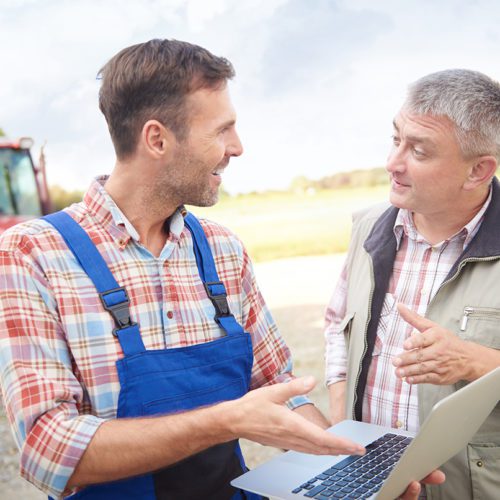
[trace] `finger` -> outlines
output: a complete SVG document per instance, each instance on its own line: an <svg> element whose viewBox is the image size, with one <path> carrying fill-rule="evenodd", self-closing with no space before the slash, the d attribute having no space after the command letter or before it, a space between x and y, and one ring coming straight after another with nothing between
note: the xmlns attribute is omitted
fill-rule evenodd
<svg viewBox="0 0 500 500"><path fill-rule="evenodd" d="M404 377L407 383L414 385L419 384L431 384L438 385L442 384L440 377L435 373L424 373L426 374L415 375Z"/></svg>
<svg viewBox="0 0 500 500"><path fill-rule="evenodd" d="M417 500L421 490L421 486L417 481L413 481L408 487L404 494L400 498L403 500ZM435 485L443 483L445 480L445 474L439 470L435 470L423 479L421 483L428 484L435 484Z"/></svg>
<svg viewBox="0 0 500 500"><path fill-rule="evenodd" d="M437 367L435 362L431 361L416 361L416 362L409 364L405 366L400 366L396 371L397 376L402 377L418 376L428 374L434 372Z"/></svg>
<svg viewBox="0 0 500 500"><path fill-rule="evenodd" d="M275 439L280 443L279 447L282 447L319 455L322 454L346 454L350 455L357 454L362 454L366 451L363 447L349 439L337 436L323 429L300 416L288 410L283 416L282 425L274 427L275 436L267 436L271 439ZM270 443L262 443L265 444L276 444Z"/></svg>
<svg viewBox="0 0 500 500"><path fill-rule="evenodd" d="M419 363L433 359L432 356L432 352L429 352L429 350L422 348L414 348L408 352L404 352L393 358L392 363L394 366L403 368L403 367Z"/></svg>
<svg viewBox="0 0 500 500"><path fill-rule="evenodd" d="M403 495L401 496L401 500L417 500L421 490L421 486L419 482L415 481L414 481L410 483L410 484Z"/></svg>
<svg viewBox="0 0 500 500"><path fill-rule="evenodd" d="M365 451L364 447L347 438L337 436L327 431L305 419L301 415L293 414L293 418L297 418L297 424L296 436L297 436L321 450L319 453L324 454L363 454Z"/></svg>
<svg viewBox="0 0 500 500"><path fill-rule="evenodd" d="M404 304L398 303L397 307L400 314L404 321L414 327L419 331L422 332L430 328L435 325L435 323L411 310L407 308Z"/></svg>
<svg viewBox="0 0 500 500"><path fill-rule="evenodd" d="M415 349L408 353L403 353L392 359L393 366L403 368L412 365L421 361L422 359L422 354L417 352L422 350L420 349Z"/></svg>
<svg viewBox="0 0 500 500"><path fill-rule="evenodd" d="M281 383L272 385L265 388L271 400L282 405L290 399L296 396L307 394L315 387L316 383L314 377L310 376L301 377L293 379L286 383Z"/></svg>
<svg viewBox="0 0 500 500"><path fill-rule="evenodd" d="M328 444L325 443L319 450L319 454L318 452L312 452L316 454L327 455L364 455L366 451L364 447L348 439L336 437L332 437L334 438L329 440Z"/></svg>
<svg viewBox="0 0 500 500"><path fill-rule="evenodd" d="M403 347L405 350L410 351L414 349L422 349L430 346L439 340L436 334L435 324L423 332L416 331L408 338L404 341Z"/></svg>
<svg viewBox="0 0 500 500"><path fill-rule="evenodd" d="M428 333L430 330L429 328L425 333L415 332L408 338L403 342L403 348L408 351L421 348L426 347L430 344L430 339L426 337L428 337Z"/></svg>
<svg viewBox="0 0 500 500"><path fill-rule="evenodd" d="M445 474L441 470L437 469L424 478L422 481L425 484L440 484L444 482L446 478Z"/></svg>

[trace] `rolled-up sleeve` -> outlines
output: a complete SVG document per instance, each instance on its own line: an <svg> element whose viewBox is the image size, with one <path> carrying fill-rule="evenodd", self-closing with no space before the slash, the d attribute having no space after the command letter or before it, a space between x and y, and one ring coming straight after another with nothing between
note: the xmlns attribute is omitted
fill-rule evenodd
<svg viewBox="0 0 500 500"><path fill-rule="evenodd" d="M0 382L6 410L16 441L21 453L20 474L38 488L55 498L61 498L69 479L97 429L104 420L93 416L80 414L79 408L82 403L84 390L73 372L72 359L58 317L57 307L47 280L42 271L21 251L0 250Z"/></svg>
<svg viewBox="0 0 500 500"><path fill-rule="evenodd" d="M347 298L347 265L345 263L331 299L327 307L325 317L325 348L326 386L330 385L334 383L346 380L347 354L344 332L342 326L346 314Z"/></svg>

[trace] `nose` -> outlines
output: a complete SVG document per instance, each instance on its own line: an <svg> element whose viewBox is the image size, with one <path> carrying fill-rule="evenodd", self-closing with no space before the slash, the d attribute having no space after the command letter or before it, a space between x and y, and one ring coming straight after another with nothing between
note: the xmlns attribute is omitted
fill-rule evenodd
<svg viewBox="0 0 500 500"><path fill-rule="evenodd" d="M227 152L227 156L232 156L236 157L241 155L243 152L243 147L240 139L238 133L234 130L226 150Z"/></svg>
<svg viewBox="0 0 500 500"><path fill-rule="evenodd" d="M404 155L403 148L400 146L393 145L387 159L386 168L387 172L391 173L398 172L403 172L406 168Z"/></svg>

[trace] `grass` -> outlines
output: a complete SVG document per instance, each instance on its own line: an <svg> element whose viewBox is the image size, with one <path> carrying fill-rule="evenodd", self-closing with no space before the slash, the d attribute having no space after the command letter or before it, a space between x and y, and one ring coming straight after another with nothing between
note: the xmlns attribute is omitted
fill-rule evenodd
<svg viewBox="0 0 500 500"><path fill-rule="evenodd" d="M241 195L222 199L216 206L208 208L188 207L194 214L211 219L231 229L243 240L253 261L259 262L282 258L310 255L319 255L346 251L349 243L352 213L362 208L387 199L388 186L366 187L319 191L311 194L298 194L283 192Z"/></svg>

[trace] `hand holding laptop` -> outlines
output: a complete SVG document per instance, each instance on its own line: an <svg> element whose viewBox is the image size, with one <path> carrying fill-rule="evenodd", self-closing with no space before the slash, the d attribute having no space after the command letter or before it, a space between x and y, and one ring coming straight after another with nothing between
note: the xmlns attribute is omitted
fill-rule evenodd
<svg viewBox="0 0 500 500"><path fill-rule="evenodd" d="M422 488L421 484L417 481L413 481L408 487L405 492L400 498L403 500L418 500ZM445 480L445 475L441 470L436 470L432 472L421 481L421 483L426 484L433 485L442 484Z"/></svg>

